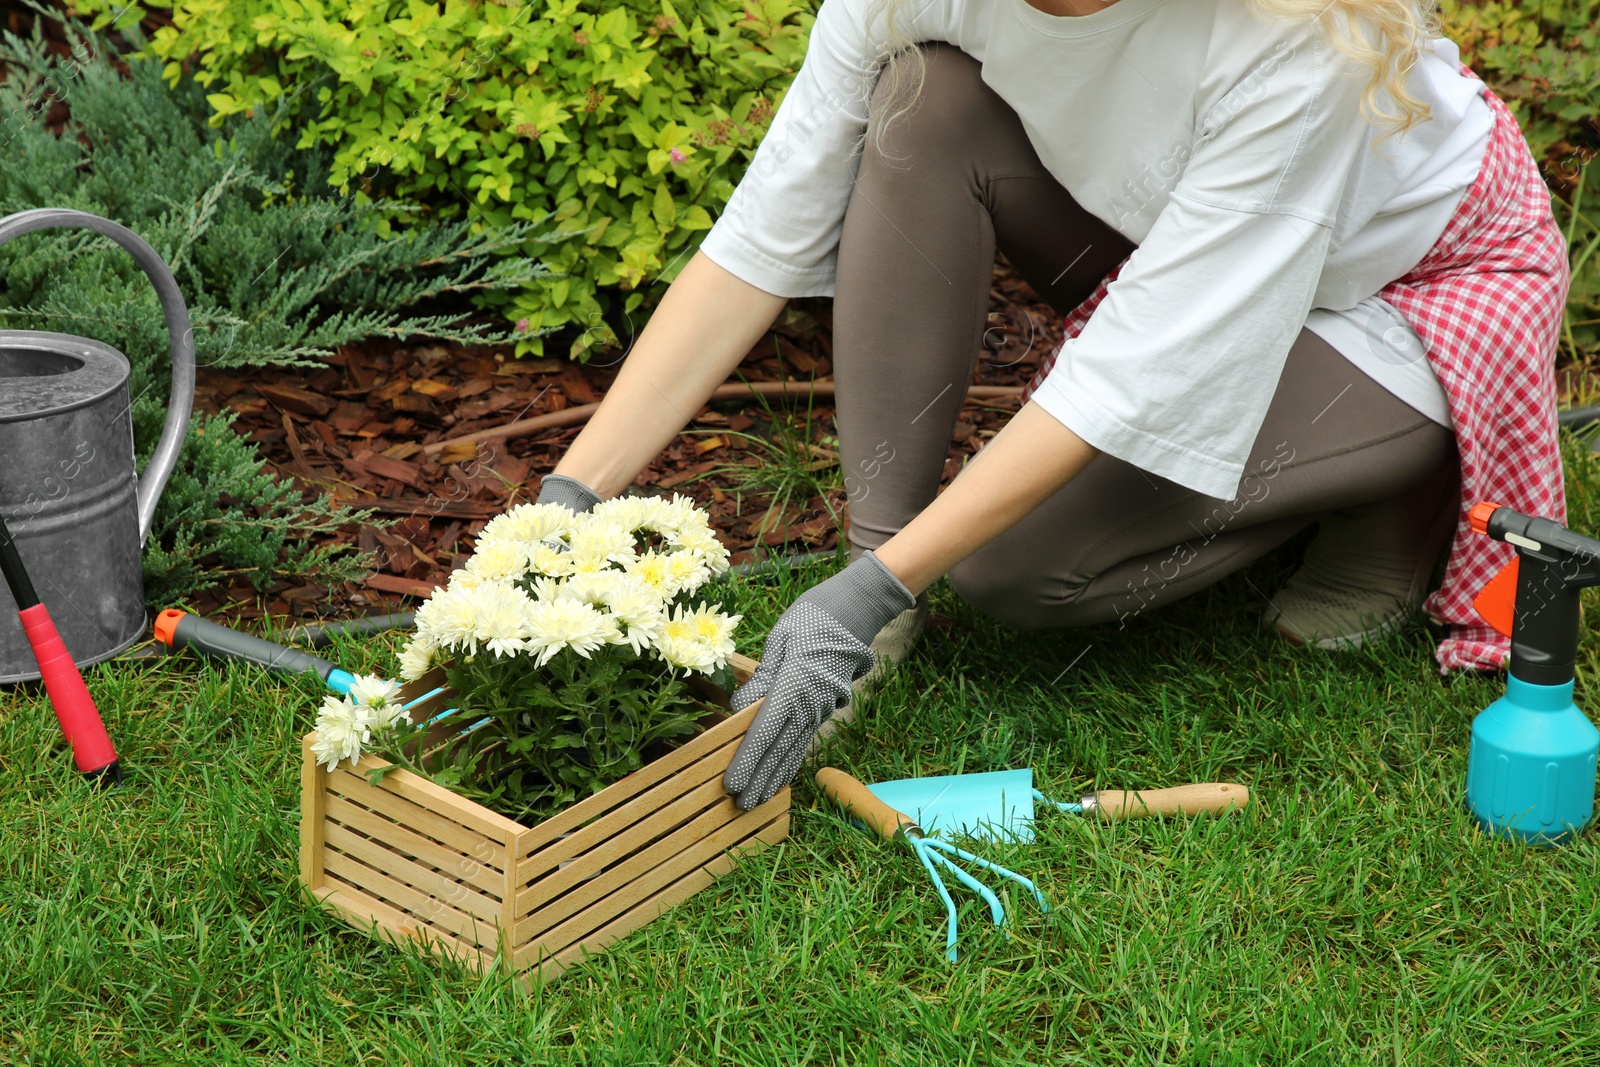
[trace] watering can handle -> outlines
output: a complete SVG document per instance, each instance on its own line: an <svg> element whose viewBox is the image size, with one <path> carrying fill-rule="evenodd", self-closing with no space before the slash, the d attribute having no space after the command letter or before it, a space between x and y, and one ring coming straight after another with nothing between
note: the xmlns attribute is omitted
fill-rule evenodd
<svg viewBox="0 0 1600 1067"><path fill-rule="evenodd" d="M195 348L189 313L175 278L163 260L142 238L118 223L90 213L70 209L40 208L17 213L0 220L0 245L21 235L39 230L59 228L84 228L93 230L115 241L132 256L156 289L163 311L170 340L172 364L172 387L162 436L138 484L137 505L140 545L147 540L159 498L176 465L192 410L196 379Z"/></svg>
<svg viewBox="0 0 1600 1067"><path fill-rule="evenodd" d="M824 767L817 772L815 777L818 784L829 798L886 840L891 840L903 831L919 837L922 832L913 819L884 802L871 792L866 785L844 771L830 767Z"/></svg>

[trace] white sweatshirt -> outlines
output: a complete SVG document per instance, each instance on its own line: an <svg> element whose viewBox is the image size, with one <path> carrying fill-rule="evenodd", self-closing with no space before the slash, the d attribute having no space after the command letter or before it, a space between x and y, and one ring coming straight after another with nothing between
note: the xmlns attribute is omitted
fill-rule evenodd
<svg viewBox="0 0 1600 1067"><path fill-rule="evenodd" d="M1364 78L1313 29L1264 20L1242 0L1121 0L1089 16L1050 16L1022 0L906 0L899 23L911 40L946 40L981 62L983 80L1016 111L1042 163L1082 205L1139 246L1080 336L1068 342L1033 400L1091 445L1209 496L1233 497L1293 341L1307 322L1353 361L1388 364L1390 390L1445 424L1442 392L1426 363L1401 344L1372 294L1413 267L1434 243L1477 172L1492 121L1478 82L1459 76L1456 46L1440 39L1411 73L1410 90L1433 108L1434 119L1372 148L1381 131L1359 113ZM882 24L867 25L872 0L826 0L819 10L804 60L750 166L700 248L719 265L765 291L784 296L833 295L837 247L881 56Z"/></svg>

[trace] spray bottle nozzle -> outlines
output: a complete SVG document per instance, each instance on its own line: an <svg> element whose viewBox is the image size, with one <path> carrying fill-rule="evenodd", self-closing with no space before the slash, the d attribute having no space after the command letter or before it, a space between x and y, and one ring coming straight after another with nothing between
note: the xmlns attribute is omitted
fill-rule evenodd
<svg viewBox="0 0 1600 1067"><path fill-rule="evenodd" d="M1600 584L1600 541L1580 535L1552 520L1530 516L1497 504L1481 501L1470 510L1469 523L1476 532L1515 546L1518 557L1490 582L1473 602L1480 615L1498 630L1512 638L1511 674L1524 680L1545 686L1572 680L1579 621L1578 589Z"/></svg>
<svg viewBox="0 0 1600 1067"><path fill-rule="evenodd" d="M1583 536L1552 520L1529 516L1498 504L1480 502L1471 509L1468 520L1476 532L1513 545L1524 559L1531 554L1548 561L1562 564L1561 580L1570 587L1579 588L1600 584L1600 541Z"/></svg>

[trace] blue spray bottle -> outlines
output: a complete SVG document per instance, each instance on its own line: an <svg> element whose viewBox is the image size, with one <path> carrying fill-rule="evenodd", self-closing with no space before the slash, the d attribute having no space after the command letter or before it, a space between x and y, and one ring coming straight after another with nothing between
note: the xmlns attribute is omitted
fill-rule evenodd
<svg viewBox="0 0 1600 1067"><path fill-rule="evenodd" d="M1579 591L1600 582L1600 541L1584 537L1551 520L1531 517L1493 503L1478 503L1470 513L1473 530L1516 546L1518 557L1481 592L1474 605L1491 625L1512 638L1507 693L1474 718L1467 779L1467 806L1487 831L1534 844L1558 844L1569 840L1584 828L1593 815L1600 733L1572 701L1580 616Z"/></svg>

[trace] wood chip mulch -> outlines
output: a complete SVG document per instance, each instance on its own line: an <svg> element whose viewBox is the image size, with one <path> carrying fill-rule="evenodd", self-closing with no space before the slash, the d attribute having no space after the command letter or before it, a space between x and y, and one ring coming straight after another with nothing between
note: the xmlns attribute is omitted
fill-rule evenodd
<svg viewBox="0 0 1600 1067"><path fill-rule="evenodd" d="M583 366L561 358L517 359L504 349L376 342L341 349L320 368L200 371L196 409L237 414L236 429L258 444L272 469L301 488L307 501L323 496L393 521L386 529L352 523L332 539L373 553L377 569L363 581L324 585L279 578L261 595L245 580L198 594L189 607L222 620L336 618L412 609L472 554L475 536L490 518L537 495L539 484L583 426L550 427L527 436L499 435L511 423L599 401L615 378L622 353L599 353ZM797 399L750 397L710 403L634 482L639 493L685 492L706 508L737 563L765 555L832 549L838 544L845 497L839 486L832 396L807 402ZM1061 340L1060 316L1043 304L1000 256L991 293L989 327L973 384L1020 387ZM831 381L831 299L792 300L776 325L746 357L738 372L749 382ZM814 458L809 465L836 490L779 508L766 493L740 490L740 468L762 463L774 437L787 428ZM969 399L955 428L943 476L945 484L1021 404L1017 396ZM451 444L456 437L488 431L487 439Z"/></svg>

